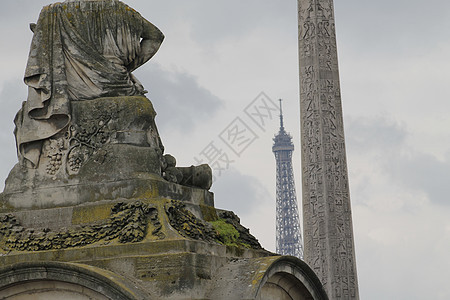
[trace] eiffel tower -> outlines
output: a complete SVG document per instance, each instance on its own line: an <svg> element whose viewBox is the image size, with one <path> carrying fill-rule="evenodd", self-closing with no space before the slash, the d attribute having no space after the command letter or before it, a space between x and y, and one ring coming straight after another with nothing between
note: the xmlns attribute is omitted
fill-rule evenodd
<svg viewBox="0 0 450 300"><path fill-rule="evenodd" d="M276 159L276 248L276 252L282 255L288 255L303 258L301 229L299 220L299 216L292 163L292 154L294 147L290 134L285 131L283 123L282 105L280 100L280 130L273 140L275 141L272 150Z"/></svg>

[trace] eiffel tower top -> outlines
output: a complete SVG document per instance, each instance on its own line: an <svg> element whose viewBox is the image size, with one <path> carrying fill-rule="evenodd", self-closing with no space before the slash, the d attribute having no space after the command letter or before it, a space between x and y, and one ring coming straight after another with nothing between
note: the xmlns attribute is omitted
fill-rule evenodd
<svg viewBox="0 0 450 300"><path fill-rule="evenodd" d="M282 99L279 99L280 105L280 131L284 131L283 117L282 108Z"/></svg>
<svg viewBox="0 0 450 300"><path fill-rule="evenodd" d="M289 133L285 131L283 120L282 105L282 99L279 99L280 105L280 129L277 135L273 138L274 144L272 150L273 152L280 151L292 151L294 150L294 146L292 142L292 137Z"/></svg>

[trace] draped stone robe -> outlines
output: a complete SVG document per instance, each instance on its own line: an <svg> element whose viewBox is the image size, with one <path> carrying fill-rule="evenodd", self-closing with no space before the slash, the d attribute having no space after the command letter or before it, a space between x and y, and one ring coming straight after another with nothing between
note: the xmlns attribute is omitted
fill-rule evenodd
<svg viewBox="0 0 450 300"><path fill-rule="evenodd" d="M141 95L145 92L142 86L131 72L146 62L155 54L163 40L164 36L155 26L146 20L137 12L123 3L116 0L86 0L72 1L52 4L43 8L35 28L24 78L25 83L28 87L28 97L15 119L16 128L15 132L19 162L35 169L38 165L42 146L42 141L59 133L71 122L70 102L104 97Z"/></svg>

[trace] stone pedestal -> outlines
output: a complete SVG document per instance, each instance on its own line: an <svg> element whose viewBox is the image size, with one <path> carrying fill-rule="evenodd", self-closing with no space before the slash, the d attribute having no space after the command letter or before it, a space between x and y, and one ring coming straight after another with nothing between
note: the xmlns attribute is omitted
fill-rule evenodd
<svg viewBox="0 0 450 300"><path fill-rule="evenodd" d="M289 299L294 295L309 295L308 297L294 299L327 299L317 277L302 261L292 257L280 257L262 249L256 239L239 223L239 219L231 212L216 210L213 205L213 194L204 190L186 187L158 180L148 180L147 185L130 181L130 191L136 186L136 197L96 200L75 205L46 208L3 208L0 213L0 296L10 300L24 291L34 291L35 295L56 296L65 295L66 299L77 299L74 295L92 296L98 293L108 299L276 299ZM223 222L238 233L232 243L224 244L220 236L228 233L216 226L217 222Z"/></svg>

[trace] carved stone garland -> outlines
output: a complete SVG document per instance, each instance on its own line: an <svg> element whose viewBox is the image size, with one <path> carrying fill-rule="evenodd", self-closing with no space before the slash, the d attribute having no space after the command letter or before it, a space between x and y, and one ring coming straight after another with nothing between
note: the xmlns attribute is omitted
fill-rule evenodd
<svg viewBox="0 0 450 300"><path fill-rule="evenodd" d="M0 220L0 240L5 251L34 251L60 249L84 246L102 241L110 241L116 239L121 243L132 243L142 241L147 234L148 222L150 221L154 228L152 235L156 236L160 239L164 239L164 235L161 231L161 223L159 222L157 209L151 205L137 201L132 203L117 203L111 210L111 216L107 221L97 224L77 226L67 229L64 228L57 232L46 229L39 230L23 228L19 223L14 215L10 214L3 216Z"/></svg>

